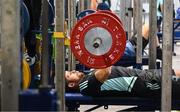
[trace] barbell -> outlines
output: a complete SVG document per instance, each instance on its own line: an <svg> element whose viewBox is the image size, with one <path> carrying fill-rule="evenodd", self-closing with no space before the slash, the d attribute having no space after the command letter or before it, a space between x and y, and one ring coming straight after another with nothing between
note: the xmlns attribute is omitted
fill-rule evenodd
<svg viewBox="0 0 180 112"><path fill-rule="evenodd" d="M101 11L97 11L95 12L87 15L81 18L76 24L72 30L71 34L70 43L71 48L74 55L79 61L81 63L90 68L105 68L110 66L116 63L121 57L124 53L126 42L126 35L121 22L118 18L113 15L115 14L111 14L112 12Z"/></svg>

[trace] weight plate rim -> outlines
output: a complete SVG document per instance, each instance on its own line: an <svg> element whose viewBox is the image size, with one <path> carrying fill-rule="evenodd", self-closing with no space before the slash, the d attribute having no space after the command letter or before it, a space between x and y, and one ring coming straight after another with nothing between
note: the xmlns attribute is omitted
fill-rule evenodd
<svg viewBox="0 0 180 112"><path fill-rule="evenodd" d="M79 60L80 62L81 63L88 67L93 68L104 68L110 66L114 64L121 58L124 53L125 48L126 38L125 32L122 26L120 26L121 31L122 30L121 34L123 35L122 38L123 36L122 41L123 44L124 42L124 46L120 46L123 47L121 49L123 50L120 50L124 52L119 54L117 59L115 61L114 59L112 63L107 66L108 65L102 66L103 65L96 67L98 66L91 66L93 65L89 66L86 62L85 64L82 60ZM74 53L74 47L72 45L73 40L74 42L72 35L75 34L74 36L78 34L77 32L76 34L76 28L78 28L84 20L90 18L88 17L93 17L97 15L97 13L93 13L93 14L88 15L83 18L80 20L78 22L74 27L71 33L71 39L70 40L71 44L71 48L73 52L73 53L75 56L76 57L80 57L76 54L78 53ZM117 24L118 23L120 23L115 19L114 19L115 18L107 14L102 13L98 13L99 16L103 16L112 17ZM83 34L85 34L84 32Z"/></svg>
<svg viewBox="0 0 180 112"><path fill-rule="evenodd" d="M108 14L112 16L117 20L119 21L122 26L123 26L122 22L119 17L112 12L107 10L99 10L95 13L103 13Z"/></svg>

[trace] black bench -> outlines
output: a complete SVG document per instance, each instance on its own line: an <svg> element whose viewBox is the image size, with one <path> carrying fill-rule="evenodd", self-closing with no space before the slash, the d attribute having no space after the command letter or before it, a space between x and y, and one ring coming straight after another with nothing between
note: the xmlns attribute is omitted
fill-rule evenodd
<svg viewBox="0 0 180 112"><path fill-rule="evenodd" d="M137 106L134 108L131 109L133 110L140 110L144 111L149 110L160 110L161 105L161 101L158 99L143 98L139 97L97 97L83 96L82 94L78 93L66 93L65 97L66 101L66 105L70 111L73 111L78 110L79 106L82 105L98 105L99 107L101 106L116 105L120 105ZM180 100L172 100L172 109L175 110L180 110L180 105L179 107L180 101Z"/></svg>

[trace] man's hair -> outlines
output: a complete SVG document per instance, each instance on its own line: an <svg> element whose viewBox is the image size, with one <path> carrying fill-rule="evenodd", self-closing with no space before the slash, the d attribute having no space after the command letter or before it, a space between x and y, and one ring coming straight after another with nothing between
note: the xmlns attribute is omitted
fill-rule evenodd
<svg viewBox="0 0 180 112"><path fill-rule="evenodd" d="M77 87L70 87L68 86L69 82L66 80L65 81L65 91L71 93L75 93L80 92L79 88Z"/></svg>

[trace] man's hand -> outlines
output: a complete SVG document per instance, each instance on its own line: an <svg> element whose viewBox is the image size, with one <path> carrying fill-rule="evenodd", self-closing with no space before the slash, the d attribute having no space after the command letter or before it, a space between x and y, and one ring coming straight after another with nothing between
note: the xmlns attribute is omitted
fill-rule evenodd
<svg viewBox="0 0 180 112"><path fill-rule="evenodd" d="M98 68L95 72L95 76L97 80L103 83L108 77L110 75L111 71L111 67L107 67L109 68L99 69Z"/></svg>

